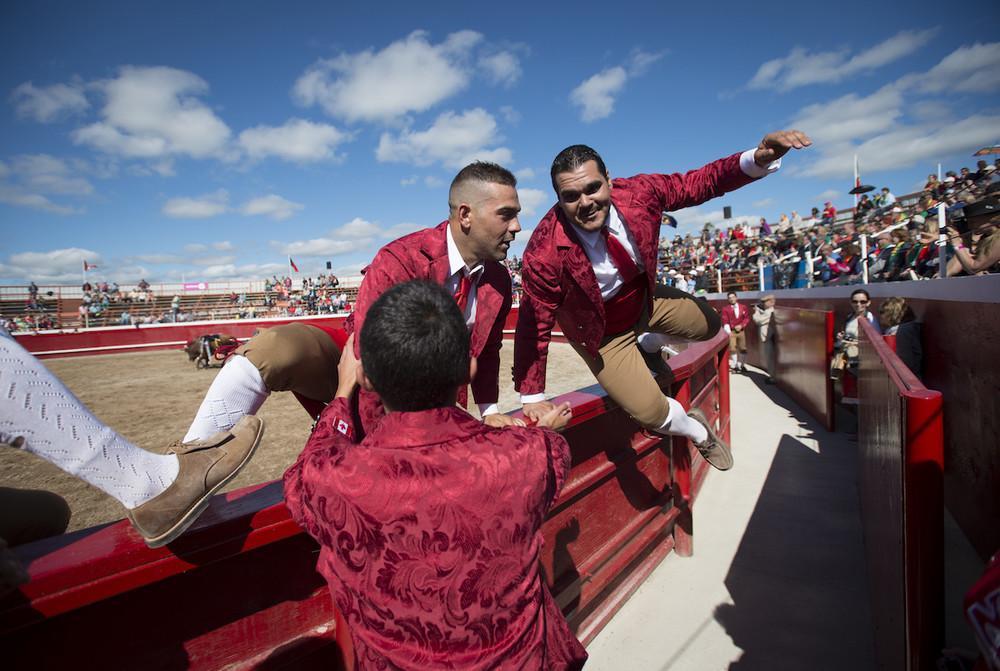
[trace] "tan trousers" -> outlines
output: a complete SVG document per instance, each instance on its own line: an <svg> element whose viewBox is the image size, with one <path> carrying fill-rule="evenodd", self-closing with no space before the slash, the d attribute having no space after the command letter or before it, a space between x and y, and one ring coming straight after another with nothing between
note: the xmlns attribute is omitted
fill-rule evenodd
<svg viewBox="0 0 1000 671"><path fill-rule="evenodd" d="M246 356L260 372L268 391L293 391L307 398L328 404L335 396L338 384L337 368L340 356L340 350L326 332L309 324L293 323L275 327L262 331L236 350L236 354Z"/></svg>
<svg viewBox="0 0 1000 671"><path fill-rule="evenodd" d="M642 426L649 429L658 429L663 425L669 415L669 406L666 398L644 361L637 339L642 332L654 332L700 341L712 338L721 327L721 320L718 314L708 303L672 287L656 286L651 314L644 313L633 329L605 337L599 348L599 356L595 358L579 345L573 345L609 396Z"/></svg>
<svg viewBox="0 0 1000 671"><path fill-rule="evenodd" d="M745 330L741 330L738 334L733 330L729 335L729 341L730 353L742 352L747 353L746 337Z"/></svg>

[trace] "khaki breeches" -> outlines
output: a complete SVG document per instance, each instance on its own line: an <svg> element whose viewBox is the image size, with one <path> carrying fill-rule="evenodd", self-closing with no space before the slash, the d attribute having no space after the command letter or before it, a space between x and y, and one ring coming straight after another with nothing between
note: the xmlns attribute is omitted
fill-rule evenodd
<svg viewBox="0 0 1000 671"><path fill-rule="evenodd" d="M244 355L259 371L269 391L293 391L305 397L328 404L335 396L338 384L338 366L340 350L327 333L321 329L306 324L292 323L271 328L261 332L236 350L236 354Z"/></svg>

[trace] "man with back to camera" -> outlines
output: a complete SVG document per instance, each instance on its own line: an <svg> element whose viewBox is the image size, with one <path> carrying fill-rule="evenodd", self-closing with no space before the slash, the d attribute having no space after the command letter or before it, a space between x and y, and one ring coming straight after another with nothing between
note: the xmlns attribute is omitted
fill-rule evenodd
<svg viewBox="0 0 1000 671"><path fill-rule="evenodd" d="M730 358L729 364L732 371L746 372L745 362L747 350L745 330L750 321L750 314L748 309L738 303L738 296L736 292L729 291L727 295L727 304L722 308L721 317L723 327L729 336Z"/></svg>
<svg viewBox="0 0 1000 671"><path fill-rule="evenodd" d="M556 322L612 399L645 428L659 433L687 436L711 465L724 471L732 466L731 452L699 410L686 411L677 401L664 395L645 364L640 348L657 353L667 335L702 341L712 337L720 328L720 316L706 304L683 292L654 284L661 213L703 203L776 170L784 153L812 144L805 134L792 130L767 134L755 149L729 156L682 175L646 174L612 181L599 153L584 145L571 145L555 158L550 173L558 201L537 226L524 253L523 292L515 341L514 381L528 417L551 407L544 397L547 350Z"/></svg>
<svg viewBox="0 0 1000 671"><path fill-rule="evenodd" d="M355 660L345 660L351 669L580 669L587 654L571 632L540 571L541 525L570 472L570 451L565 439L550 429L564 426L571 415L568 402L539 417L538 428L512 427L499 430L477 421L454 405L458 391L475 374L476 360L470 357L469 332L451 294L431 282L411 281L391 287L370 306L359 336L360 362L354 357L355 347L347 346L339 364L339 386L296 462L284 475L285 501L293 517L321 546L317 569L327 580L337 609L349 625ZM387 415L359 442L349 400L358 384L381 397Z"/></svg>

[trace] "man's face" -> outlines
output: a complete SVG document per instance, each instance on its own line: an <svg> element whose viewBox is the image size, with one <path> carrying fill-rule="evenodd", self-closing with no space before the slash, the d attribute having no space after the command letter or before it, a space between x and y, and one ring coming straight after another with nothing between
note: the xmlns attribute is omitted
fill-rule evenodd
<svg viewBox="0 0 1000 671"><path fill-rule="evenodd" d="M732 305L736 304L737 300L737 296L734 294L728 294L727 299L729 304Z"/></svg>
<svg viewBox="0 0 1000 671"><path fill-rule="evenodd" d="M500 261L506 258L510 245L515 240L515 234L521 230L518 217L521 208L516 189L508 185L484 182L477 185L470 202L467 223L468 227L465 239L469 247L469 251L481 261L491 260ZM461 226L466 230L466 221Z"/></svg>
<svg viewBox="0 0 1000 671"><path fill-rule="evenodd" d="M609 213L611 186L606 176L600 173L595 161L588 161L574 170L555 174L555 182L560 208L569 222L585 231L598 231L604 224Z"/></svg>
<svg viewBox="0 0 1000 671"><path fill-rule="evenodd" d="M856 315L863 315L867 312L869 304L869 299L863 294L859 293L851 296L852 307Z"/></svg>

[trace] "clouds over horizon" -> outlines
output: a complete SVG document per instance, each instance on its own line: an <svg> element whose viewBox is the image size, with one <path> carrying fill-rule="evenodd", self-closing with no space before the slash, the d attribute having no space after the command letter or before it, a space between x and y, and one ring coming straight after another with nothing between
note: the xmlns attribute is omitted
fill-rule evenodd
<svg viewBox="0 0 1000 671"><path fill-rule="evenodd" d="M803 155L802 166L791 173L807 177L830 178L846 177L853 173L853 156L858 154L863 173L910 167L924 161L932 164L947 156L969 153L985 145L993 144L1000 135L1000 114L985 112L967 114L954 96L954 92L993 93L1000 90L1000 42L961 46L945 56L927 72L906 74L868 94L851 93L829 100L807 105L796 113L789 125L807 132L815 142L814 148ZM933 96L948 93L943 98Z"/></svg>
<svg viewBox="0 0 1000 671"><path fill-rule="evenodd" d="M229 206L229 192L223 188L213 192L194 197L176 197L168 199L161 208L162 214L171 218L188 219L203 219L218 216L235 210ZM265 196L252 198L236 209L245 216L265 216L277 221L286 220L305 207L301 204L288 200L276 194L269 194ZM217 250L226 251L233 247L227 241L224 247L216 247ZM190 245L191 250L204 245Z"/></svg>
<svg viewBox="0 0 1000 671"><path fill-rule="evenodd" d="M850 49L844 48L833 51L811 52L806 47L794 47L787 56L768 61L762 64L747 85L748 89L775 89L783 93L802 86L824 83L835 83L856 75L874 70L911 54L927 44L938 32L937 28L920 31L903 31L868 49L852 55Z"/></svg>
<svg viewBox="0 0 1000 671"><path fill-rule="evenodd" d="M502 164L509 164L513 156L509 148L493 146L503 141L493 116L480 107L459 113L445 112L438 116L430 127L421 131L405 129L396 134L386 132L382 134L376 152L376 159L381 162L411 163L420 166L425 166L438 163L451 168L460 168L475 160L491 161Z"/></svg>
<svg viewBox="0 0 1000 671"><path fill-rule="evenodd" d="M606 118L613 113L617 96L623 91L628 80L641 75L654 63L663 57L664 53L651 53L634 50L627 65L620 65L606 68L586 79L571 91L569 97L571 104L580 108L581 120L588 123Z"/></svg>

